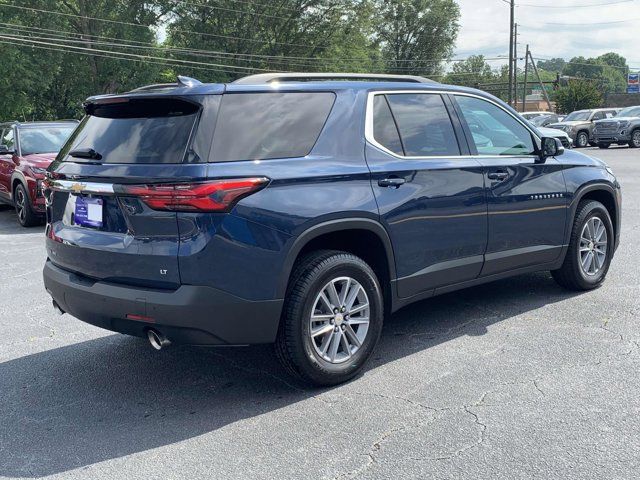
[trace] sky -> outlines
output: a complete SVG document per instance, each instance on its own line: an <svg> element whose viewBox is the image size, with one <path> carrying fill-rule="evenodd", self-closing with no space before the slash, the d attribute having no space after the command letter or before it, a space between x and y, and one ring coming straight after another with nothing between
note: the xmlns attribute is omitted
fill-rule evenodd
<svg viewBox="0 0 640 480"><path fill-rule="evenodd" d="M560 57L569 59L575 56L594 57L610 51L623 55L634 70L640 71L640 0L516 0L516 21L519 25L518 56L524 57L527 42L535 58L545 58ZM455 53L455 58L464 58L474 54L482 54L486 57L495 57L508 54L509 30L509 4L504 0L457 0L461 10L460 28ZM498 60L490 62L494 68L504 62ZM527 5L534 5L542 7L532 7Z"/></svg>

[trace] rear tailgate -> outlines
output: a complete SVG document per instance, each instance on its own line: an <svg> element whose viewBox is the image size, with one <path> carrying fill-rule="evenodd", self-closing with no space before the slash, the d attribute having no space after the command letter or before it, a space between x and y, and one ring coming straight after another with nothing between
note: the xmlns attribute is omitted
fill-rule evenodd
<svg viewBox="0 0 640 480"><path fill-rule="evenodd" d="M156 288L177 288L180 284L178 261L179 236L176 212L153 209L139 196L132 195L125 190L135 185L143 186L196 180L206 178L206 164L198 163L197 144L194 140L197 122L203 111L202 104L191 100L168 98L116 98L106 105L89 105L87 115L51 167L46 189L47 203L47 250L49 258L57 266L93 279Z"/></svg>

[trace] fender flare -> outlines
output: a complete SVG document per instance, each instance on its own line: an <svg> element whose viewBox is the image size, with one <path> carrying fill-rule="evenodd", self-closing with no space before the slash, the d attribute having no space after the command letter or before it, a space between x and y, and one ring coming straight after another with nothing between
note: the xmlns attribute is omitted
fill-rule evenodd
<svg viewBox="0 0 640 480"><path fill-rule="evenodd" d="M391 241L387 231L378 221L366 218L344 218L323 222L312 226L296 237L288 251L283 266L277 289L278 298L284 298L293 266L299 254L306 245L314 239L326 234L340 231L357 229L370 231L378 236L384 247L386 254L390 277L392 281L396 278L395 258Z"/></svg>
<svg viewBox="0 0 640 480"><path fill-rule="evenodd" d="M569 206L569 213L565 237L567 240L564 242L567 243L570 236L577 208L580 202L587 193L599 190L608 192L613 198L616 211L615 212L616 218L617 220L614 225L616 239L619 238L620 214L618 210L618 203L616 199L616 188L613 184L606 182L597 182L593 183L589 183L580 187L574 194L573 198Z"/></svg>

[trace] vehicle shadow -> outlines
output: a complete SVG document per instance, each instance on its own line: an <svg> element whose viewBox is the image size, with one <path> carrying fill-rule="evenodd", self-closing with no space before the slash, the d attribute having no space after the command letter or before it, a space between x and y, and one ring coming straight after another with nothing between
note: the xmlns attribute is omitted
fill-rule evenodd
<svg viewBox="0 0 640 480"><path fill-rule="evenodd" d="M18 222L14 207L0 203L0 235L5 234L15 235L18 234L30 234L41 232L44 230L44 224L40 226L24 228Z"/></svg>
<svg viewBox="0 0 640 480"><path fill-rule="evenodd" d="M307 399L327 390L306 389L284 375L274 357L270 346L235 349L209 349L190 347L173 347L156 353L143 340L117 335L107 336L0 363L0 476L17 477L37 477L50 475L171 444L216 430L240 420L261 415ZM522 313L568 298L571 294L559 288L547 274L532 274L474 288L421 302L399 312L387 321L380 343L369 369L383 368L384 364L461 336L483 335L489 326Z"/></svg>

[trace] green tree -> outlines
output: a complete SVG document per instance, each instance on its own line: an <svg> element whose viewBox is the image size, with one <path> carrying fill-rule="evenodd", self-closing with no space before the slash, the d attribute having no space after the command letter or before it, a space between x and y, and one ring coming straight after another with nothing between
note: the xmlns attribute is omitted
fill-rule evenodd
<svg viewBox="0 0 640 480"><path fill-rule="evenodd" d="M562 87L556 92L555 99L557 103L559 112L571 112L577 110L596 108L602 105L603 97L595 82L584 80L570 80L567 85Z"/></svg>
<svg viewBox="0 0 640 480"><path fill-rule="evenodd" d="M626 86L626 59L617 54L611 52L596 58L586 58L581 56L572 58L566 65L562 74L572 77L595 80L598 86L603 93L620 92L624 91Z"/></svg>
<svg viewBox="0 0 640 480"><path fill-rule="evenodd" d="M268 71L326 71L330 69L343 70L356 69L365 71L373 68L378 56L371 38L371 8L366 0L347 2L340 0L289 0L278 2L243 2L220 0L199 3L180 2L175 7L173 17L168 29L167 47L176 48L197 49L219 53L205 55L199 60L217 64L207 72L192 72L211 81L228 81L243 75ZM191 73L188 68L183 68L185 72Z"/></svg>
<svg viewBox="0 0 640 480"><path fill-rule="evenodd" d="M0 2L0 34L5 45L0 50L0 64L12 66L6 68L0 81L0 106L3 118L34 119L48 119L78 117L82 114L81 103L87 96L126 90L159 79L162 65L145 59L122 60L119 51L134 55L156 56L153 49L156 45L155 33L152 28L160 24L163 14L171 7L160 2L149 3L142 0L63 0L56 2L41 0L26 0L18 2ZM118 38L130 43L138 42L138 48L113 47L113 43L119 43ZM45 11L54 11L60 14L49 13Z"/></svg>
<svg viewBox="0 0 640 480"><path fill-rule="evenodd" d="M554 58L550 60L541 60L537 62L538 69L545 70L549 72L554 72L561 73L566 65L566 60L559 58Z"/></svg>
<svg viewBox="0 0 640 480"><path fill-rule="evenodd" d="M379 41L388 72L413 74L438 75L442 72L442 62L451 56L459 28L460 9L454 0L373 0L374 8L378 13L375 23L375 36Z"/></svg>
<svg viewBox="0 0 640 480"><path fill-rule="evenodd" d="M474 87L479 83L494 82L498 75L494 72L491 67L486 61L484 55L475 55L463 61L454 63L451 70L444 79L444 83Z"/></svg>

